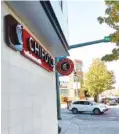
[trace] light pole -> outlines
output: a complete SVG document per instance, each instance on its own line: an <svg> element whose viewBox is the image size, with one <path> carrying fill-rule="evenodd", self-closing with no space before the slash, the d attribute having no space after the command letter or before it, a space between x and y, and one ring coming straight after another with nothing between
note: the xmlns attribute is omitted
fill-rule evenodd
<svg viewBox="0 0 119 134"><path fill-rule="evenodd" d="M59 83L59 75L56 69L56 64L58 63L59 59L60 58L55 58L55 69L56 83L56 90L57 104L57 119L60 120L61 120L61 113L60 106L61 108L60 101L60 96Z"/></svg>
<svg viewBox="0 0 119 134"><path fill-rule="evenodd" d="M60 102L60 98L59 83L59 77L58 73L56 69L56 65L58 61L65 58L67 56L63 57L59 57L55 58L55 67L56 81L56 86L57 100L57 117L60 121L61 117ZM94 41L82 43L77 44L69 46L69 50L76 48L82 47L95 44L101 43L105 43L110 42L110 36L105 36L104 39Z"/></svg>

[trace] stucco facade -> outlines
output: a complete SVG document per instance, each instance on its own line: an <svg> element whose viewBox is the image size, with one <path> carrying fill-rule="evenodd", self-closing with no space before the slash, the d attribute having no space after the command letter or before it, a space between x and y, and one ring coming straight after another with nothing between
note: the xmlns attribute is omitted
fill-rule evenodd
<svg viewBox="0 0 119 134"><path fill-rule="evenodd" d="M2 7L1 16L1 36L2 34L1 41L1 49L2 55L1 61L2 67L1 71L2 75L1 80L2 78L1 84L2 82L1 95L1 104L2 106L1 111L2 123L1 121L2 127L2 134L56 134L58 133L57 128L58 128L56 100L55 74L55 72L49 72L43 68L39 66L22 55L21 56L20 52L15 51L9 47L7 45L4 40L4 19L5 15L10 14L20 22L39 43L41 41L29 30L27 26L8 6L5 2L2 2L1 7Z"/></svg>

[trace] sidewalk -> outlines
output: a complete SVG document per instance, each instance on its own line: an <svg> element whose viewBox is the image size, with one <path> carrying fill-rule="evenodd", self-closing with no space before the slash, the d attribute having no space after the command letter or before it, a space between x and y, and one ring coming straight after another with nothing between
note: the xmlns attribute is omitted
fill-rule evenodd
<svg viewBox="0 0 119 134"><path fill-rule="evenodd" d="M63 112L62 116L62 120L59 120L59 125L60 125L62 129L61 134L79 134L80 126L81 121L82 123L81 119L79 122L79 118L77 121L75 117L78 115L74 115L69 112L69 114L66 113L67 109L62 109L62 114Z"/></svg>

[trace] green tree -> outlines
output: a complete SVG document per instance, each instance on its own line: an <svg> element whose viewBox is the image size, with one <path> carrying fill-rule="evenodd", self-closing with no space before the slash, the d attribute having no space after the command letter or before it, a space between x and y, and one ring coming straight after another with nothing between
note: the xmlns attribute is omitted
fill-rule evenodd
<svg viewBox="0 0 119 134"><path fill-rule="evenodd" d="M116 96L118 96L119 98L119 86L117 89Z"/></svg>
<svg viewBox="0 0 119 134"><path fill-rule="evenodd" d="M116 95L117 96L119 97L119 92L117 92Z"/></svg>
<svg viewBox="0 0 119 134"><path fill-rule="evenodd" d="M112 85L114 84L115 80L115 79L114 75L112 71L108 71L106 66L104 62L99 59L95 59L91 65L88 72L85 74L84 83L84 87L88 92L90 95L94 97L94 101L96 101L97 103L98 99L98 95L102 92L106 90L112 89L113 88Z"/></svg>
<svg viewBox="0 0 119 134"><path fill-rule="evenodd" d="M98 17L98 20L100 24L105 23L110 27L114 29L115 32L111 34L110 33L111 42L116 43L116 47L113 49L111 54L106 54L106 55L102 57L102 60L106 61L110 61L117 60L119 59L119 1L105 0L105 5L106 3L107 9L105 11L105 17Z"/></svg>

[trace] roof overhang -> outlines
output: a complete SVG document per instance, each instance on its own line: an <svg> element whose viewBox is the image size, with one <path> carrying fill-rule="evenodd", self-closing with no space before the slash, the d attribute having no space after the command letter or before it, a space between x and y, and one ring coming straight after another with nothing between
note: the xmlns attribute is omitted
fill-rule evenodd
<svg viewBox="0 0 119 134"><path fill-rule="evenodd" d="M68 49L69 47L66 39L59 24L56 16L49 1L6 1L7 4L17 16L18 16L37 38L49 51L54 57L67 56L69 55Z"/></svg>

